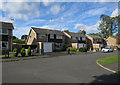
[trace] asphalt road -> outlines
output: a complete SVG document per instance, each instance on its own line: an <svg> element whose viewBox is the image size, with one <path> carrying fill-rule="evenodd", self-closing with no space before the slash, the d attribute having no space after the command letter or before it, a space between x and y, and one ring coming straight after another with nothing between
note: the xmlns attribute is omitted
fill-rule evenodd
<svg viewBox="0 0 120 85"><path fill-rule="evenodd" d="M117 82L117 77L110 72L107 71L96 65L96 60L100 58L108 56L116 55L118 54L117 51L116 52L108 53L101 53L101 52L89 54L77 55L68 55L56 57L46 58L42 58L27 60L11 62L4 62L2 66L3 66L3 75L2 79L3 83L109 83L113 82L113 83Z"/></svg>

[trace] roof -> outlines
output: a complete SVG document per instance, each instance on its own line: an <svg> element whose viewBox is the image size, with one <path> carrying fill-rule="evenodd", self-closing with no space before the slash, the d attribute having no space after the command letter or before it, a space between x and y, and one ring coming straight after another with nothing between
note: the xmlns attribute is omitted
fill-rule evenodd
<svg viewBox="0 0 120 85"><path fill-rule="evenodd" d="M60 31L58 30L53 30L40 28L31 27L36 33L41 34L58 34L63 35L65 34Z"/></svg>
<svg viewBox="0 0 120 85"><path fill-rule="evenodd" d="M86 37L84 34L71 32L65 32L68 34L73 37L81 37L79 36L83 37Z"/></svg>
<svg viewBox="0 0 120 85"><path fill-rule="evenodd" d="M117 36L109 36L105 39L108 39L110 37L115 38L116 40Z"/></svg>
<svg viewBox="0 0 120 85"><path fill-rule="evenodd" d="M0 27L4 28L13 29L14 29L14 27L12 23L6 22L0 22Z"/></svg>
<svg viewBox="0 0 120 85"><path fill-rule="evenodd" d="M93 35L89 34L87 35L93 38L102 38L98 35Z"/></svg>

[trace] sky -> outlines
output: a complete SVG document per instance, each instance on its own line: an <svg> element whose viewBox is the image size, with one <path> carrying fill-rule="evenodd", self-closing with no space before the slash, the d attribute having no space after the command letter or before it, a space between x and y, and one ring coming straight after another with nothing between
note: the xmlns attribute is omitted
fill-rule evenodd
<svg viewBox="0 0 120 85"><path fill-rule="evenodd" d="M77 32L80 30L84 30L88 33L87 34L91 33L95 33L99 32L98 28L100 21L100 15L103 14L110 15L108 16L114 17L118 15L118 2L100 2L104 0L95 0L91 2L63 2L57 2L54 0L51 2L49 2L49 0L45 1L47 2L23 2L25 1L17 2L11 2L5 1L7 2L0 2L0 21L8 22L12 22L15 28L13 32L13 35L19 37L17 38L21 38L22 35L27 34L28 36L31 27L43 28L48 29L59 30L63 31L64 30L68 30L71 32ZM13 19L15 20L10 20Z"/></svg>

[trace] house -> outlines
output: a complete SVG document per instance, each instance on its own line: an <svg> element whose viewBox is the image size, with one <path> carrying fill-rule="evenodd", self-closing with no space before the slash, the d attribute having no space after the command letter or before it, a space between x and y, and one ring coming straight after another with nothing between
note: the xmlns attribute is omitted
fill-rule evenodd
<svg viewBox="0 0 120 85"><path fill-rule="evenodd" d="M47 52L51 52L59 50L62 50L63 48L63 46L65 42L65 37L64 33L60 32L62 31L55 30L45 29L39 28L31 27L28 37L27 41L27 45L37 45L38 46L37 49L37 53Z"/></svg>
<svg viewBox="0 0 120 85"><path fill-rule="evenodd" d="M71 44L73 48L77 48L78 49L84 47L86 48L87 46L86 41L87 43L87 39L85 35L80 33L68 32L62 32L67 36L65 38L66 44Z"/></svg>
<svg viewBox="0 0 120 85"><path fill-rule="evenodd" d="M87 44L89 46L87 46L89 50L101 50L101 47L105 45L104 39L102 38L98 35L95 35L90 34L86 35L88 39Z"/></svg>
<svg viewBox="0 0 120 85"><path fill-rule="evenodd" d="M117 42L117 36L109 36L104 40L106 40L107 46L112 47L112 48L117 49L118 46L120 49L120 44L118 43Z"/></svg>
<svg viewBox="0 0 120 85"><path fill-rule="evenodd" d="M7 50L12 51L12 37L13 33L12 32L14 28L12 23L4 22L0 22L0 40L1 38L0 43L0 47L1 49L0 50L4 51Z"/></svg>

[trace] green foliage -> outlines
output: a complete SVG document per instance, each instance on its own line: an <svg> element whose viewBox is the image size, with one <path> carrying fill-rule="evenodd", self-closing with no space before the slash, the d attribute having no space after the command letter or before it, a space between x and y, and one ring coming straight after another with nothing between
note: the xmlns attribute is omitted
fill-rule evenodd
<svg viewBox="0 0 120 85"><path fill-rule="evenodd" d="M119 18L119 16L113 17L111 17L107 15L102 14L100 17L101 21L101 24L100 22L98 30L100 30L103 38L105 38L109 36L109 35L113 36L113 34L117 32L119 27L118 24L120 16Z"/></svg>
<svg viewBox="0 0 120 85"><path fill-rule="evenodd" d="M80 30L77 32L85 35L86 33L86 31L84 30Z"/></svg>
<svg viewBox="0 0 120 85"><path fill-rule="evenodd" d="M17 52L14 54L12 55L16 57L18 56L18 51L16 47L15 49L14 47L13 52Z"/></svg>
<svg viewBox="0 0 120 85"><path fill-rule="evenodd" d="M71 44L64 44L63 47L63 51L66 51L66 48L71 47Z"/></svg>
<svg viewBox="0 0 120 85"><path fill-rule="evenodd" d="M64 30L64 32L68 33L70 31L68 30Z"/></svg>
<svg viewBox="0 0 120 85"><path fill-rule="evenodd" d="M29 45L27 53L29 57L30 55L31 57L31 47Z"/></svg>
<svg viewBox="0 0 120 85"><path fill-rule="evenodd" d="M13 43L24 44L25 42L26 41L17 40L13 40Z"/></svg>
<svg viewBox="0 0 120 85"><path fill-rule="evenodd" d="M69 47L67 48L71 50L69 51L77 51L77 48Z"/></svg>
<svg viewBox="0 0 120 85"><path fill-rule="evenodd" d="M84 48L79 48L79 51L82 52L87 52L87 49L83 47Z"/></svg>
<svg viewBox="0 0 120 85"><path fill-rule="evenodd" d="M26 55L25 48L22 48L20 54L21 52L22 57L24 57Z"/></svg>

